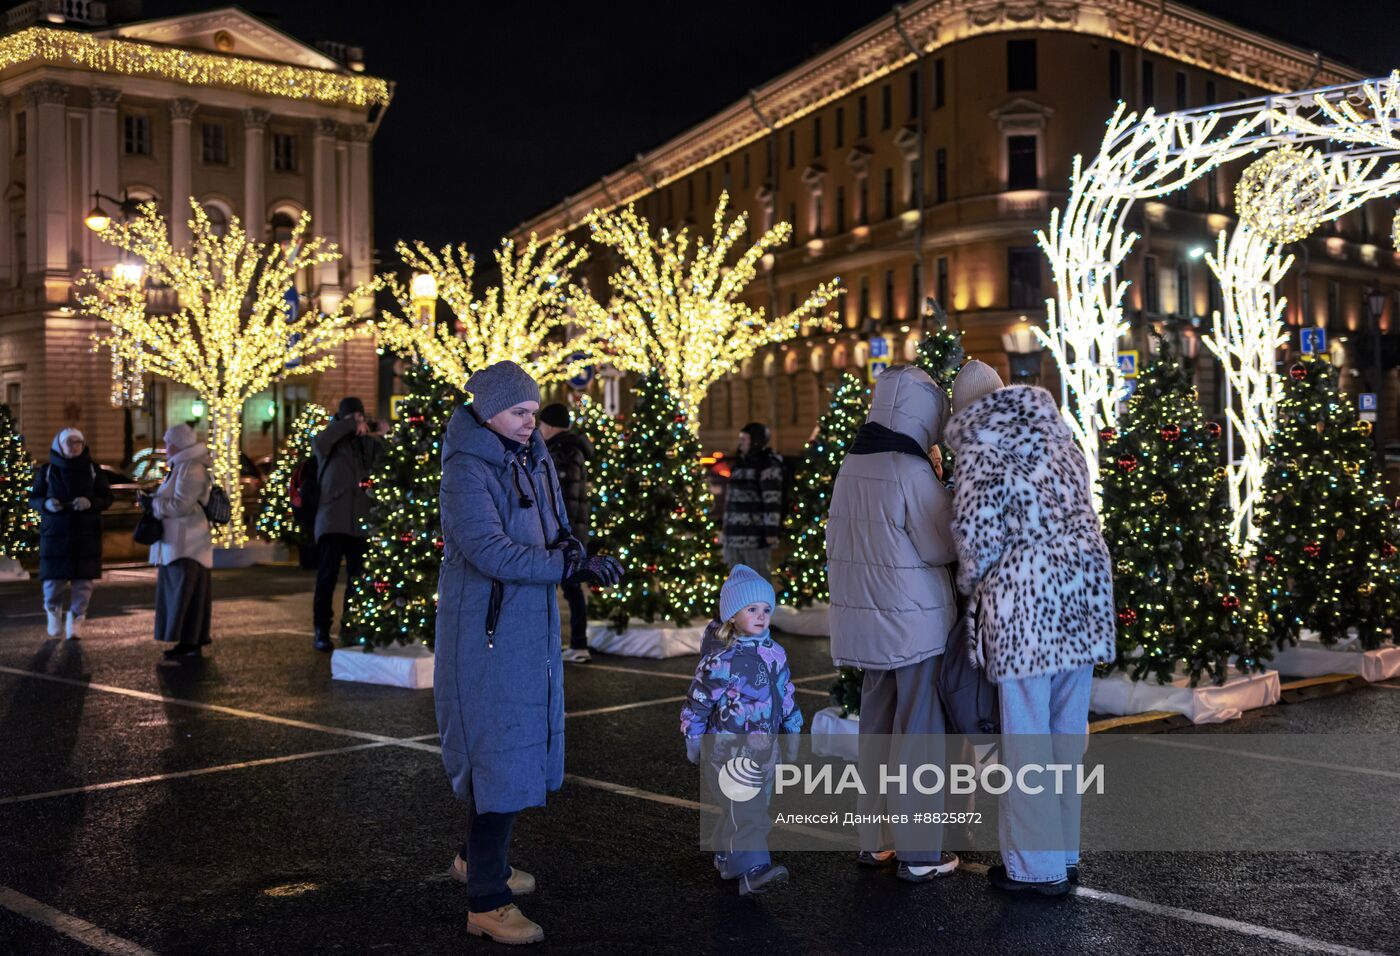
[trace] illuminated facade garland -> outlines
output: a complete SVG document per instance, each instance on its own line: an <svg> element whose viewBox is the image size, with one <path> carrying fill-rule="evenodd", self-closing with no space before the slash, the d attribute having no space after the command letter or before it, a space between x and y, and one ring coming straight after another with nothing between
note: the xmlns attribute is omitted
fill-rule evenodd
<svg viewBox="0 0 1400 956"><path fill-rule="evenodd" d="M365 108L389 103L392 91L388 82L377 77L353 75L186 49L35 26L0 39L0 70L23 63L36 62L103 73L160 78L195 86L223 87L283 98Z"/></svg>

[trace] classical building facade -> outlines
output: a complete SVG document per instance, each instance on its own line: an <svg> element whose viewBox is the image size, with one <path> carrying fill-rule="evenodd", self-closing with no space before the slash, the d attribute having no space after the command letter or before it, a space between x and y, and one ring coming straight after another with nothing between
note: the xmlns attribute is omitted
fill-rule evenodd
<svg viewBox="0 0 1400 956"><path fill-rule="evenodd" d="M1144 0L913 0L729 107L519 227L520 234L574 232L588 210L633 202L657 226L708 225L721 189L751 218L752 234L779 218L794 223L794 237L751 290L755 303L784 312L820 281L839 275L848 291L840 305L841 333L809 335L761 354L713 388L702 410L702 438L710 448L730 448L736 430L751 418L770 422L782 452L800 451L826 402L826 389L843 369L862 371L877 336L897 362L914 354L930 296L943 303L971 355L992 363L1007 380L1038 382L1059 390L1054 364L1038 350L1029 326L1044 322L1044 300L1055 292L1034 234L1065 201L1074 155L1094 156L1117 104L1163 112L1361 79L1354 69L1173 3ZM1142 238L1126 270L1133 347L1146 351L1153 326L1173 333L1195 362L1202 401L1217 413L1224 398L1220 374L1199 340L1220 300L1201 254L1233 220L1235 168L1205 177L1167 202L1138 203L1130 220ZM1378 282L1389 292L1381 327L1393 335L1400 277L1390 236L1392 208L1367 207L1297 246L1298 264L1285 282L1289 323L1327 326L1349 391L1371 387L1368 353L1358 352L1370 328L1365 293ZM1387 371L1384 413L1395 436L1396 376Z"/></svg>
<svg viewBox="0 0 1400 956"><path fill-rule="evenodd" d="M312 48L234 6L168 19L107 22L108 3L34 0L9 10L0 39L0 159L7 173L0 210L0 396L17 414L30 451L43 460L55 431L70 425L83 429L98 461L118 465L131 450L158 444L167 425L186 420L203 430L205 411L193 393L169 382L149 381L139 407L114 407L109 358L92 349L99 323L76 313L75 286L86 269L110 270L119 256L83 223L95 203L116 217L122 198L154 200L171 224L175 243L188 239L189 197L198 200L217 227L237 216L252 235L273 241L286 234L303 210L312 213L312 230L338 243L344 255L340 262L302 271L298 284L304 308L330 308L373 271L370 143L393 91L386 81L364 74L361 51L332 43ZM374 342L365 339L342 347L334 370L294 380L246 405L244 451L253 458L269 452L286 423L310 400L332 402L352 390L374 408L378 376ZM176 306L154 287L147 293L152 310Z"/></svg>

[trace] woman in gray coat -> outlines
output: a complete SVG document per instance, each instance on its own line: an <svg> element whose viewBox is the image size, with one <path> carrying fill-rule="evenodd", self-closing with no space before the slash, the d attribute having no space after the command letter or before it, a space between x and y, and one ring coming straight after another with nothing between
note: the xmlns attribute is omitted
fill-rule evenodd
<svg viewBox="0 0 1400 956"><path fill-rule="evenodd" d="M501 362L475 373L466 384L474 402L455 411L443 440L441 502L445 554L440 573L435 662L435 703L445 768L457 797L468 804L468 837L452 866L453 876L468 884L468 932L504 942L527 943L543 939L543 930L512 905L513 898L533 891L535 878L508 865L508 850L514 819L521 809L544 805L547 792L560 788L563 776L563 691L557 586L562 582L617 583L622 570L612 558L590 557L571 535L556 472L534 419L540 403L539 387L516 363Z"/></svg>

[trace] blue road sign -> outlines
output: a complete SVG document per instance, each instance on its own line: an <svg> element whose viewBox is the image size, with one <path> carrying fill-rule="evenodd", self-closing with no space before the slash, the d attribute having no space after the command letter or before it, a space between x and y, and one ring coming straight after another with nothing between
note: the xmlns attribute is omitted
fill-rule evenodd
<svg viewBox="0 0 1400 956"><path fill-rule="evenodd" d="M1378 398L1377 393L1359 393L1358 398L1359 411L1364 412L1374 412L1378 411Z"/></svg>
<svg viewBox="0 0 1400 956"><path fill-rule="evenodd" d="M1326 350L1326 329L1314 327L1301 329L1299 333L1300 337L1300 349L1303 354L1323 354Z"/></svg>
<svg viewBox="0 0 1400 956"><path fill-rule="evenodd" d="M881 336L874 336L869 341L869 358L874 359L885 358L890 355L890 344L888 338Z"/></svg>

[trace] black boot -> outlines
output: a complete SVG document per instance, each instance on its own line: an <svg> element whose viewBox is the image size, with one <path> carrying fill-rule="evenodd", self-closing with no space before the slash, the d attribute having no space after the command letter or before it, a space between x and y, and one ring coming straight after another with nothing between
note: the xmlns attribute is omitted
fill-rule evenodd
<svg viewBox="0 0 1400 956"><path fill-rule="evenodd" d="M176 645L164 651L162 656L166 659L172 659L196 656L200 656L201 652L200 646L196 644L177 643Z"/></svg>
<svg viewBox="0 0 1400 956"><path fill-rule="evenodd" d="M314 637L314 648L319 651L332 651L334 646L329 635L329 627L316 627Z"/></svg>

